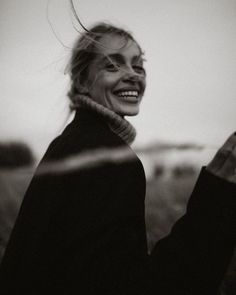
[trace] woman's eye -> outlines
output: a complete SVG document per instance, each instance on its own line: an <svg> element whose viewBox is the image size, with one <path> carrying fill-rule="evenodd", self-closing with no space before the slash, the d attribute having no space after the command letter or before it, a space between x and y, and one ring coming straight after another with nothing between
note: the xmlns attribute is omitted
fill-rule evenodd
<svg viewBox="0 0 236 295"><path fill-rule="evenodd" d="M133 68L137 73L141 74L145 74L145 68L144 70L143 66L138 65L134 65Z"/></svg>
<svg viewBox="0 0 236 295"><path fill-rule="evenodd" d="M105 66L106 70L111 71L113 71L114 72L119 70L119 65L111 63L110 63Z"/></svg>

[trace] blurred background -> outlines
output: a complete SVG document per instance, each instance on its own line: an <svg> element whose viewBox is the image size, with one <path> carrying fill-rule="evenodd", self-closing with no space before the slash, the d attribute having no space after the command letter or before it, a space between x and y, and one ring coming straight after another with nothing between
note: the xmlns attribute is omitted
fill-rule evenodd
<svg viewBox="0 0 236 295"><path fill-rule="evenodd" d="M168 233L175 220L184 213L186 204L202 165L210 160L217 149L236 128L236 101L235 97L236 83L236 0L149 0L145 1L133 0L100 0L99 4L91 0L74 1L76 10L86 28L98 21L107 21L130 30L134 35L145 51L147 76L147 88L139 116L130 119L138 131L138 135L134 145L145 167L147 182L146 214L149 249L151 249L156 241ZM36 1L24 0L0 0L0 31L1 35L0 56L1 105L0 110L0 257L2 256L22 199L38 162L44 153L48 145L64 128L74 115L69 113L67 93L70 83L68 76L65 72L73 44L79 34L73 26L82 31L73 18L68 0L40 0ZM236 294L235 281L235 268L232 264L224 290L228 294Z"/></svg>

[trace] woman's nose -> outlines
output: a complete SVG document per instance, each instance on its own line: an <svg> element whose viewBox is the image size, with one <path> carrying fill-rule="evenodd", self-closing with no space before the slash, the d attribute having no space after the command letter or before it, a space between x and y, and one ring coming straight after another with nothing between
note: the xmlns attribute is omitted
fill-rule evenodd
<svg viewBox="0 0 236 295"><path fill-rule="evenodd" d="M124 71L123 80L126 81L130 81L135 82L139 81L141 77L140 76L140 75L136 73L133 69L127 69Z"/></svg>

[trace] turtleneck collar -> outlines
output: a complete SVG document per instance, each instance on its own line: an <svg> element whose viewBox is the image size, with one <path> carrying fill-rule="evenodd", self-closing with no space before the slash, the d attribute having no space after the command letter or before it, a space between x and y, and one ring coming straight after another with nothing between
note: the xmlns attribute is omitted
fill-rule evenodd
<svg viewBox="0 0 236 295"><path fill-rule="evenodd" d="M136 136L136 131L134 127L125 119L111 110L96 102L90 97L87 95L83 94L79 94L74 97L71 107L73 109L83 108L94 112L102 117L108 124L111 130L124 140L126 143L131 144L134 140Z"/></svg>

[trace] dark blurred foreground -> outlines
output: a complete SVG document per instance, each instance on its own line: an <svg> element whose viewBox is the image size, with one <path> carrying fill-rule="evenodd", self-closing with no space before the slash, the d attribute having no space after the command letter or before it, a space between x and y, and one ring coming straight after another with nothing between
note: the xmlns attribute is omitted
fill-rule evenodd
<svg viewBox="0 0 236 295"><path fill-rule="evenodd" d="M34 169L34 162L35 162L33 154L27 145L23 143L13 142L7 143L0 143L0 261L2 257L11 231L15 220L25 192L30 181L32 177Z"/></svg>
<svg viewBox="0 0 236 295"><path fill-rule="evenodd" d="M204 162L209 160L209 151L196 145L156 145L139 151L139 155L144 165L147 178L146 211L146 222L149 251L158 240L167 234L176 220L184 214L187 202L196 181L201 167ZM19 143L0 143L0 262L5 248L25 192L27 188L35 170L35 162L34 157L31 151L25 144ZM236 252L235 254L218 295L236 295Z"/></svg>

